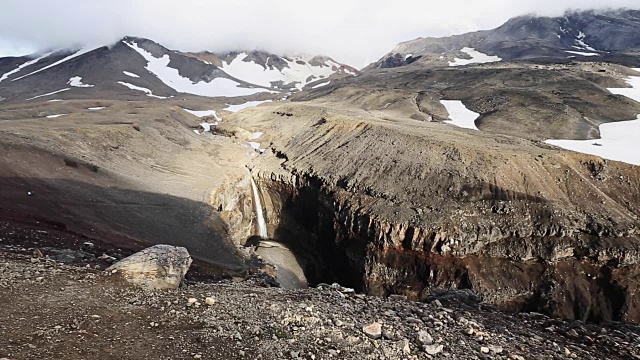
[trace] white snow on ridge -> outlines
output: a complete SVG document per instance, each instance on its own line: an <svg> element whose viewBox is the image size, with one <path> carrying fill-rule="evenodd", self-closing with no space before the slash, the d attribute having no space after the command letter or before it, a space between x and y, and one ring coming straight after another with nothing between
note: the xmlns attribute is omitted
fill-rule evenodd
<svg viewBox="0 0 640 360"><path fill-rule="evenodd" d="M573 51L565 51L565 52L578 55L590 57L593 56L600 56L600 54L596 53L585 52Z"/></svg>
<svg viewBox="0 0 640 360"><path fill-rule="evenodd" d="M354 76L358 75L356 73L345 67L345 68L342 69L343 72L350 75Z"/></svg>
<svg viewBox="0 0 640 360"><path fill-rule="evenodd" d="M39 95L25 100L33 100L39 98L48 96L63 92L70 90L70 88L66 88L59 90L50 93ZM63 100L58 100L61 101Z"/></svg>
<svg viewBox="0 0 640 360"><path fill-rule="evenodd" d="M54 114L56 115L51 115L45 117L47 118L57 118L68 114Z"/></svg>
<svg viewBox="0 0 640 360"><path fill-rule="evenodd" d="M0 78L0 82L7 79L10 76L21 71L22 69L34 64L47 57L52 54L51 53L47 53L38 58L28 61L22 64L15 69L4 74Z"/></svg>
<svg viewBox="0 0 640 360"><path fill-rule="evenodd" d="M136 74L126 71L123 71L124 74L130 77L137 78L141 77L140 76Z"/></svg>
<svg viewBox="0 0 640 360"><path fill-rule="evenodd" d="M51 68L61 64L67 61L97 49L98 48L85 48L80 50L79 50L72 54L54 63L37 70L25 75L12 80L13 82L40 72Z"/></svg>
<svg viewBox="0 0 640 360"><path fill-rule="evenodd" d="M545 140L546 143L566 149L582 153L598 156L606 159L624 162L635 165L640 165L640 145L637 140L640 139L640 114L636 120L624 121L603 124L599 126L601 139L591 140Z"/></svg>
<svg viewBox="0 0 640 360"><path fill-rule="evenodd" d="M475 130L479 130L475 124L475 120L479 117L478 113L468 110L462 102L458 100L441 100L442 105L446 108L449 115L449 120L444 122L463 128Z"/></svg>
<svg viewBox="0 0 640 360"><path fill-rule="evenodd" d="M628 97L636 101L640 102L640 76L632 76L624 80L632 87L628 88L608 88L609 91L614 94L621 95ZM640 72L640 68L634 68L635 71Z"/></svg>
<svg viewBox="0 0 640 360"><path fill-rule="evenodd" d="M166 99L167 97L158 96L153 94L151 90L128 83L120 81L117 83L130 89L144 92L147 96L160 99Z"/></svg>
<svg viewBox="0 0 640 360"><path fill-rule="evenodd" d="M321 83L313 86L312 89L314 89L325 86L330 84L330 81L326 81L328 82Z"/></svg>
<svg viewBox="0 0 640 360"><path fill-rule="evenodd" d="M247 96L262 92L268 92L268 90L262 89L241 88L238 82L225 78L216 78L210 82L203 81L195 83L189 79L180 75L178 69L169 67L170 59L169 55L165 55L161 58L157 58L150 53L140 47L134 42L123 42L136 51L148 62L145 68L157 77L168 86L178 92L210 97L224 97Z"/></svg>
<svg viewBox="0 0 640 360"><path fill-rule="evenodd" d="M576 42L581 46L581 48L585 49L589 51L597 51L596 49L590 46L584 42L584 40L586 36L581 30L576 38Z"/></svg>
<svg viewBox="0 0 640 360"><path fill-rule="evenodd" d="M239 54L229 63L223 62L221 69L231 76L244 81L261 86L267 87L271 87L271 83L281 81L285 84L297 83L296 88L301 89L309 82L332 75L334 72L333 68L339 69L341 65L331 61L327 62L329 66L313 66L309 65L310 58L296 57L290 61L284 58L282 59L287 62L288 67L284 67L281 71L276 68L265 67L252 61L248 62L244 61L249 55L243 52ZM305 62L303 64L297 63L299 61ZM306 81L311 77L313 77L310 81Z"/></svg>
<svg viewBox="0 0 640 360"><path fill-rule="evenodd" d="M87 88L93 87L96 85L91 85L82 83L82 77L76 76L71 78L70 78L67 84L74 87L78 87Z"/></svg>
<svg viewBox="0 0 640 360"><path fill-rule="evenodd" d="M499 56L490 56L486 54L479 52L472 48L466 47L460 50L472 57L470 59L466 59L454 58L454 62L449 62L449 66L453 67L479 63L485 63L498 62L502 60Z"/></svg>
<svg viewBox="0 0 640 360"><path fill-rule="evenodd" d="M244 109L257 106L263 103L271 102L271 100L266 100L264 101L250 101L242 104L236 105L228 105L224 110L231 112L237 112Z"/></svg>

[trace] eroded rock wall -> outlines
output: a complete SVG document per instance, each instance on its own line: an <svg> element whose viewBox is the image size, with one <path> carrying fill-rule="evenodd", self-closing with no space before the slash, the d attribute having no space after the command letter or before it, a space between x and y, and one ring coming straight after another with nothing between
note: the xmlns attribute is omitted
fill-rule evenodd
<svg viewBox="0 0 640 360"><path fill-rule="evenodd" d="M342 115L322 105L273 105L272 109L245 111L239 116L244 127L266 132L262 144L269 149L256 160L253 171L263 195L271 234L311 252L328 271L318 271L318 281L334 280L375 295L404 294L414 299L424 299L434 288L471 288L487 301L509 310L534 310L569 319L596 320L621 319L638 322L640 315L636 293L639 262L640 171L637 167L603 160L592 156L558 152L541 143L481 133L474 134L451 127L404 120L371 118L362 113Z"/></svg>

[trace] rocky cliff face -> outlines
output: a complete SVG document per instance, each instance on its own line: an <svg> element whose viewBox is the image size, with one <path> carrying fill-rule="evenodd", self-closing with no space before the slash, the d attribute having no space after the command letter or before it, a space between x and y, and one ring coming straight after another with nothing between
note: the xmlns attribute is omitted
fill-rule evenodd
<svg viewBox="0 0 640 360"><path fill-rule="evenodd" d="M471 288L487 301L512 310L535 310L570 319L640 321L635 276L639 269L638 222L640 199L636 191L640 177L638 167L602 160L591 156L556 152L539 143L485 134L468 137L461 130L436 124L402 127L400 122L381 122L363 114L344 116L337 110L307 104L280 106L251 110L239 114L227 125L264 130L266 134L262 142L270 145L270 150L255 161L253 170L267 210L270 235L314 259L307 267L310 283L337 281L375 295L403 294L415 299L423 299L435 288Z"/></svg>

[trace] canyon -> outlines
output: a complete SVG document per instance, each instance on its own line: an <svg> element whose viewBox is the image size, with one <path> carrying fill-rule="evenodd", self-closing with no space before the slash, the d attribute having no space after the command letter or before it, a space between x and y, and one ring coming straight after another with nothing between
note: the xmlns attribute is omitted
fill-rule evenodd
<svg viewBox="0 0 640 360"><path fill-rule="evenodd" d="M539 311L563 318L590 321L621 320L638 322L635 276L638 270L638 247L639 167L574 153L558 152L543 143L490 134L470 135L467 130L399 118L389 121L324 103L306 102L286 104L265 104L232 116L220 127L239 138L254 131L264 131L261 143L270 147L249 164L263 200L269 237L287 244L300 258L310 284L338 282L372 295L401 294L416 300L425 300L434 289L469 288L476 292L483 300L512 311ZM239 234L238 242L255 232L255 212L228 200L252 197L219 193L211 197L225 219L234 219L229 232Z"/></svg>

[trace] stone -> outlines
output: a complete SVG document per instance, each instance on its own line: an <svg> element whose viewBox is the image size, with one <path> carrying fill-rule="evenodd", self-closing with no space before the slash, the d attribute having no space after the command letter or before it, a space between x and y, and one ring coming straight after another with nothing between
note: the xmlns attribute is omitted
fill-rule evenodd
<svg viewBox="0 0 640 360"><path fill-rule="evenodd" d="M424 350L427 354L431 355L435 355L441 352L443 352L442 351L444 347L441 343L440 345L426 345L424 346Z"/></svg>
<svg viewBox="0 0 640 360"><path fill-rule="evenodd" d="M480 353L487 354L490 352L490 351L488 347L482 346L480 350L482 352Z"/></svg>
<svg viewBox="0 0 640 360"><path fill-rule="evenodd" d="M418 330L417 338L418 342L424 345L429 345L433 344L433 339L431 335L425 330L420 330L419 332Z"/></svg>
<svg viewBox="0 0 640 360"><path fill-rule="evenodd" d="M211 306L215 304L215 299L211 297L206 297L205 300L205 304L209 306Z"/></svg>
<svg viewBox="0 0 640 360"><path fill-rule="evenodd" d="M410 344L408 340L406 339L402 339L404 340L399 341L399 346L404 354L410 354L411 352Z"/></svg>
<svg viewBox="0 0 640 360"><path fill-rule="evenodd" d="M375 340L376 339L380 339L382 335L382 324L378 322L374 322L374 323L367 325L363 326L362 330L368 337Z"/></svg>
<svg viewBox="0 0 640 360"><path fill-rule="evenodd" d="M177 289L183 280L192 262L192 260L186 248L167 245L155 245L132 255L116 263L106 270L112 273L115 271L130 283L149 289Z"/></svg>
<svg viewBox="0 0 640 360"><path fill-rule="evenodd" d="M403 295L394 294L390 295L389 294L389 299L393 301L403 302L407 301L407 296Z"/></svg>

